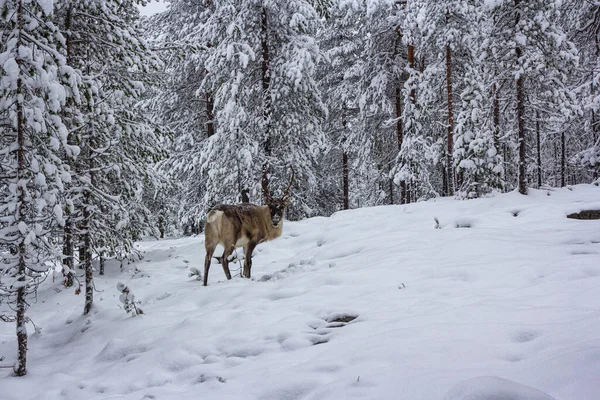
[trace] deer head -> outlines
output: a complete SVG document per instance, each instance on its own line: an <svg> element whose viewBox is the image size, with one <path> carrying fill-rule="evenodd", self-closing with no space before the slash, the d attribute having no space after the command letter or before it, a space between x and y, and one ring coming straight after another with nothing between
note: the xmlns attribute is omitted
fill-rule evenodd
<svg viewBox="0 0 600 400"><path fill-rule="evenodd" d="M262 178L262 189L266 204L269 208L273 226L277 227L283 218L285 208L289 205L291 198L289 191L293 183L294 177L294 170L291 166L291 177L288 185L283 194L283 196L278 198L274 197L268 187L269 183L268 178L269 168L267 167L264 172Z"/></svg>

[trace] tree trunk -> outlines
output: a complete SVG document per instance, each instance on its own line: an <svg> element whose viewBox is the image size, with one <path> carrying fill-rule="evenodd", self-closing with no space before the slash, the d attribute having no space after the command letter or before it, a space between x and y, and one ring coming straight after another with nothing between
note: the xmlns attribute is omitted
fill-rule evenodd
<svg viewBox="0 0 600 400"><path fill-rule="evenodd" d="M396 126L396 130L398 149L399 153L401 151L404 137L402 116L402 95L401 88L397 86L396 91L395 105L396 107L396 117L397 121ZM405 195L406 193L405 187L406 183L404 180L400 182L400 204L406 204L406 199Z"/></svg>
<svg viewBox="0 0 600 400"><path fill-rule="evenodd" d="M346 140L347 142L346 133L347 126L346 113L346 105L344 102L342 109L342 121L343 135L341 143L342 145L342 174L343 196L343 209L345 210L349 209L349 170L348 155L346 147Z"/></svg>
<svg viewBox="0 0 600 400"><path fill-rule="evenodd" d="M494 142L495 146L499 151L500 124L500 105L498 95L498 87L495 82L492 87L493 95L493 116L494 138Z"/></svg>
<svg viewBox="0 0 600 400"><path fill-rule="evenodd" d="M105 273L105 261L104 252L101 252L99 256L99 275L104 275Z"/></svg>
<svg viewBox="0 0 600 400"><path fill-rule="evenodd" d="M263 6L262 10L261 27L262 66L262 80L263 116L263 120L265 127L265 142L264 146L265 154L268 158L271 155L272 149L270 133L271 104L270 87L270 58L268 40L268 21L267 10Z"/></svg>
<svg viewBox="0 0 600 400"><path fill-rule="evenodd" d="M68 272L65 274L65 286L69 287L73 285L74 277L73 266L74 268L74 256L73 233L73 225L72 218L69 216L66 217L63 235L63 248L62 263L64 267L68 268Z"/></svg>
<svg viewBox="0 0 600 400"><path fill-rule="evenodd" d="M344 148L342 156L342 165L343 169L342 173L343 183L343 209L348 211L349 207L349 175L348 154Z"/></svg>
<svg viewBox="0 0 600 400"><path fill-rule="evenodd" d="M526 141L525 118L525 107L524 84L524 79L523 75L519 75L516 84L516 110L518 126L519 159L518 164L518 182L519 192L522 194L527 194L526 161ZM517 45L516 49L516 61L519 62L523 55L523 52L521 47ZM520 15L517 9L515 26L519 25ZM520 0L514 0L515 8L519 8Z"/></svg>
<svg viewBox="0 0 600 400"><path fill-rule="evenodd" d="M453 133L454 129L453 110L453 102L452 95L453 97L452 74L452 52L450 47L447 43L446 48L446 80L448 117L447 138L446 166L447 180L447 195L452 196L454 192L454 180L453 153L452 155L453 147Z"/></svg>
<svg viewBox="0 0 600 400"><path fill-rule="evenodd" d="M539 111L536 111L536 139L537 161L537 178L538 190L542 185L542 169L541 152L541 148L540 125L540 120Z"/></svg>
<svg viewBox="0 0 600 400"><path fill-rule="evenodd" d="M413 72L415 69L415 49L413 44L408 44L407 49L407 58L409 65L411 71L410 72L409 79L413 78ZM411 203L411 193L410 182L405 182L404 187L401 187L401 192L403 193L402 197L404 197L406 203ZM411 86L410 97L413 107L416 103L416 92L414 82Z"/></svg>
<svg viewBox="0 0 600 400"><path fill-rule="evenodd" d="M561 134L561 187L567 186L566 185L566 142L565 133L564 130Z"/></svg>
<svg viewBox="0 0 600 400"><path fill-rule="evenodd" d="M407 57L410 69L411 69L411 73L409 79L412 78L412 72L415 68L415 56L414 51L415 53L414 45L410 44L409 44L407 48ZM411 99L415 104L416 100L416 92L414 88L414 84L411 85L412 88L410 94Z"/></svg>
<svg viewBox="0 0 600 400"><path fill-rule="evenodd" d="M16 307L16 330L18 350L17 362L13 368L15 375L20 376L26 375L27 353L28 336L26 328L26 318L25 314L27 306L26 299L26 286L22 283L17 290ZM18 145L17 154L17 160L18 176L24 176L27 168L25 157L25 137L26 133L23 125L24 121L23 96L23 84L20 71L19 72L16 91L18 95L16 107L17 109L17 141ZM26 278L26 267L27 249L25 243L25 238L21 237L17 246L18 261L17 268L18 282L25 282ZM24 188L19 187L18 192L19 201L16 218L16 221L23 221L25 215L24 204L27 202ZM19 1L17 12L17 25L18 27L17 48L23 45L21 33L23 29L23 1ZM19 68L21 68L21 60L18 56L16 61Z"/></svg>
<svg viewBox="0 0 600 400"><path fill-rule="evenodd" d="M74 274L73 270L74 266L74 254L73 231L73 221L69 211L67 208L66 213L65 224L63 232L63 242L62 265L69 270L66 274L63 272L64 277L65 275L64 285L68 287L72 286L74 282ZM66 59L67 65L72 66L73 62L73 44L71 28L72 22L72 4L67 9L65 20L66 52ZM66 153L63 153L66 161L72 168L73 164L67 160ZM64 111L65 115L69 116L67 111Z"/></svg>
<svg viewBox="0 0 600 400"><path fill-rule="evenodd" d="M79 228L80 233L78 236L79 243L78 244L78 268L80 269L84 269L85 254L84 239L83 231L84 229L83 225L80 225Z"/></svg>
<svg viewBox="0 0 600 400"><path fill-rule="evenodd" d="M86 155L89 172L89 187L85 189L84 197L82 229L83 239L83 264L85 271L85 294L84 315L88 315L93 305L93 292L94 288L93 277L92 252L91 223L91 215L90 211L92 199L91 192L91 188L94 184L94 161L91 149L93 146L94 129L92 125L90 131L89 138L86 144L85 157Z"/></svg>
<svg viewBox="0 0 600 400"><path fill-rule="evenodd" d="M83 217L84 221L83 230L83 243L84 255L83 264L85 271L85 292L84 315L88 315L91 310L93 303L93 279L92 258L91 245L90 222L90 213L88 207L90 199L89 190L87 190L85 195L86 203L83 208Z"/></svg>
<svg viewBox="0 0 600 400"><path fill-rule="evenodd" d="M205 93L206 103L207 126L207 136L209 137L213 136L215 132L214 123L214 99L210 93Z"/></svg>

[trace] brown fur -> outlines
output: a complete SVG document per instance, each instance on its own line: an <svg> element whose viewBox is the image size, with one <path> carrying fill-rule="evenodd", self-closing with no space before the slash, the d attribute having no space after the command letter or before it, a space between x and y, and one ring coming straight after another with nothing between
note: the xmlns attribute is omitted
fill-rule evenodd
<svg viewBox="0 0 600 400"><path fill-rule="evenodd" d="M286 204L260 206L247 203L233 205L219 205L213 208L207 215L205 230L205 246L206 252L204 274L204 286L207 285L208 276L210 265L216 246L220 244L225 248L220 260L227 278L231 280L231 274L228 265L228 258L236 248L243 247L245 255L243 277L251 278L252 252L259 243L275 239L281 235L283 222L283 211ZM272 222L275 213L280 218L276 227Z"/></svg>

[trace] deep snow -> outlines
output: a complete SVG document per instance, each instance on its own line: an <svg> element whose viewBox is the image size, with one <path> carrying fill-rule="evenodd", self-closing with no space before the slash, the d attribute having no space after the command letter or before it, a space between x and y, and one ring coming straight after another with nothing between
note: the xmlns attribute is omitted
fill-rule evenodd
<svg viewBox="0 0 600 400"><path fill-rule="evenodd" d="M269 400L330 399L481 400L485 399L524 400L598 400L600 389L600 221L567 220L566 214L589 208L600 209L600 187L581 185L566 189L533 191L526 197L513 192L488 199L465 201L439 199L416 204L345 211L328 218L314 218L298 222L285 222L282 238L259 246L254 253L253 281L236 278L226 281L220 265L213 263L208 288L187 275L190 267L203 268L203 236L137 243L146 258L120 272L117 265L109 265L105 277L96 277L97 292L93 315L82 318L83 298L49 279L42 288L28 315L44 330L30 336L29 374L22 378L11 377L9 369L0 369L0 400L49 399L246 399ZM130 317L119 306L117 283L124 282L141 302L145 315ZM5 366L15 359L14 326L0 324L0 356L6 355ZM358 316L348 323L334 321L342 316ZM442 229L434 229L436 217Z"/></svg>

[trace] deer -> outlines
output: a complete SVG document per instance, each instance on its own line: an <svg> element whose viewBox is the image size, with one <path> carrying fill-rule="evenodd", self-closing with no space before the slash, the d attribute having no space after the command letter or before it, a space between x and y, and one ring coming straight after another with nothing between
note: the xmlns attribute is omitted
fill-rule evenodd
<svg viewBox="0 0 600 400"><path fill-rule="evenodd" d="M222 256L217 258L221 263L227 280L231 279L228 258L236 248L243 247L245 256L242 277L251 279L252 254L256 246L261 243L273 240L281 236L282 232L284 210L289 205L291 198L289 192L294 180L294 169L291 167L291 177L289 183L282 196L278 198L274 197L268 187L268 167L264 172L262 178L262 190L266 205L259 205L248 203L243 203L231 205L223 204L216 205L207 214L205 226L205 248L206 252L203 285L207 286L209 270L212 258L217 245L221 244L224 249Z"/></svg>

